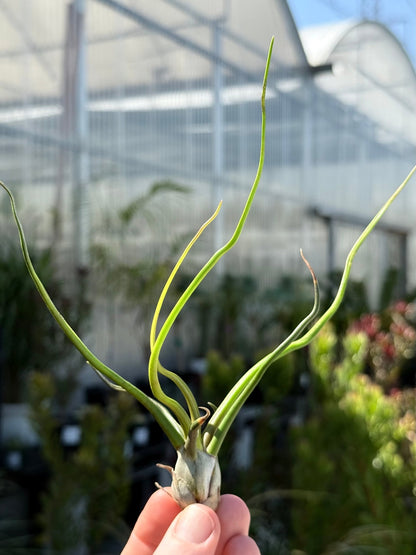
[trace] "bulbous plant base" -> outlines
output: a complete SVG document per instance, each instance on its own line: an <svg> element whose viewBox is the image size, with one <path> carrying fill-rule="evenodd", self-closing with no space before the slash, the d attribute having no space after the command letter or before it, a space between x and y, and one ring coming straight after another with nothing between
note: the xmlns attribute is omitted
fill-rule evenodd
<svg viewBox="0 0 416 555"><path fill-rule="evenodd" d="M219 503L221 484L221 473L217 457L211 455L200 449L196 449L195 453L190 453L185 446L176 452L178 457L175 468L161 464L156 465L169 471L172 477L171 494L177 503L183 508L193 503L201 503L208 506L216 511Z"/></svg>

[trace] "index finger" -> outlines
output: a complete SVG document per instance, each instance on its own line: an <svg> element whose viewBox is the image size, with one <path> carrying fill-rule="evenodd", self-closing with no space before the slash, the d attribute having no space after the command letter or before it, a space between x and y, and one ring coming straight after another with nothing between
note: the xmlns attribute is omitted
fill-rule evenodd
<svg viewBox="0 0 416 555"><path fill-rule="evenodd" d="M128 541L121 554L122 555L152 555L164 536L173 519L181 512L181 508L167 492L169 487L167 491L159 490L152 494L140 515L135 525Z"/></svg>

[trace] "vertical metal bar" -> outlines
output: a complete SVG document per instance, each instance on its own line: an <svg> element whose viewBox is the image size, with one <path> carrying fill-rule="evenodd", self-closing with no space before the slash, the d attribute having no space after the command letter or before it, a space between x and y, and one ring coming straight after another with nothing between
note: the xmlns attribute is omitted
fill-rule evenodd
<svg viewBox="0 0 416 555"><path fill-rule="evenodd" d="M328 275L332 275L335 270L335 226L333 218L327 218L325 219L327 226L328 239L327 252L328 262L327 271Z"/></svg>
<svg viewBox="0 0 416 555"><path fill-rule="evenodd" d="M213 129L212 147L213 157L213 193L215 207L223 199L223 189L222 180L224 169L224 135L223 112L223 101L222 97L223 83L223 69L220 61L222 52L221 28L218 22L213 27L213 48L214 52L213 67L213 102L212 107ZM215 250L221 247L223 243L224 225L222 212L221 211L215 222L214 241L214 246Z"/></svg>
<svg viewBox="0 0 416 555"><path fill-rule="evenodd" d="M247 127L248 129L247 112L247 104L245 100L244 101L242 96L239 101L238 109L239 121L238 148L239 146L239 158L238 162L239 168L239 173L242 181L246 178L247 173L248 163L248 134ZM242 89L246 82L243 78L243 76L239 76L239 84Z"/></svg>
<svg viewBox="0 0 416 555"><path fill-rule="evenodd" d="M87 81L85 24L86 0L74 0L76 27L76 67L74 93L74 120L75 124L74 137L76 147L74 152L73 169L73 199L75 263L79 269L87 268L89 264L90 230L89 195L89 158L87 149L88 133Z"/></svg>
<svg viewBox="0 0 416 555"><path fill-rule="evenodd" d="M398 236L400 246L399 247L400 260L399 265L399 281L398 285L399 289L398 293L403 299L407 293L408 266L408 236L406 232Z"/></svg>
<svg viewBox="0 0 416 555"><path fill-rule="evenodd" d="M194 109L190 106L185 112L185 166L189 172L194 172L194 148L193 133L192 128L194 117ZM190 79L187 77L185 87L186 93L190 98L191 86Z"/></svg>
<svg viewBox="0 0 416 555"><path fill-rule="evenodd" d="M73 115L74 99L73 86L75 79L75 64L74 47L75 21L74 8L73 4L68 4L66 8L66 16L64 48L62 60L62 72L61 95L62 113L60 118L59 127L60 140L63 142L73 138ZM63 235L64 201L64 193L65 181L68 169L68 163L70 158L71 152L66 144L58 144L57 167L55 197L53 211L53 221L51 246L54 252Z"/></svg>
<svg viewBox="0 0 416 555"><path fill-rule="evenodd" d="M312 184L314 180L311 173L312 169L313 126L314 111L315 107L313 85L308 79L303 79L303 97L302 132L302 154L301 177L301 190L307 193L306 198L307 202L313 201L312 188Z"/></svg>
<svg viewBox="0 0 416 555"><path fill-rule="evenodd" d="M23 105L24 110L26 114L33 103L32 93L33 89L31 66L32 68L32 63L33 49L31 43L23 39L27 36L27 29L32 23L32 11L33 5L29 4L25 9L26 16L24 20L25 27L19 29L22 37L25 50L23 61L22 81ZM33 145L32 141L25 137L23 144L23 171L21 177L23 183L27 186L32 185L34 169L35 169L33 157L33 154L37 145ZM24 122L24 129L29 136L33 130L33 122L28 117Z"/></svg>

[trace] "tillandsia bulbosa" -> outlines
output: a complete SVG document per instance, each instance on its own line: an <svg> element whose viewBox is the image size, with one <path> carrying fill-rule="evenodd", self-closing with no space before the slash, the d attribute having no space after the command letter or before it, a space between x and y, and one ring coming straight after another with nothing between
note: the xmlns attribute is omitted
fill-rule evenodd
<svg viewBox="0 0 416 555"><path fill-rule="evenodd" d="M106 383L115 389L130 393L152 414L177 452L177 460L175 468L159 465L170 470L172 478L172 494L180 506L184 507L195 502L203 503L216 509L219 501L221 481L218 454L229 429L244 403L257 385L270 365L278 359L309 344L328 320L335 314L344 296L353 260L358 250L391 204L406 185L415 171L415 167L373 218L358 238L348 254L338 290L330 307L319 317L319 288L314 272L301 252L302 257L312 276L314 300L310 313L303 319L284 341L247 371L232 388L218 407L200 407L188 386L180 376L162 366L159 356L166 337L178 316L193 293L218 262L236 243L241 233L252 204L262 173L265 149L266 113L265 105L267 81L273 44L272 37L265 68L261 101L261 131L260 152L257 172L243 211L231 237L225 245L215 252L189 284L161 326L158 325L159 315L168 290L183 261L194 244L206 228L217 216L221 207L221 202L214 213L200 228L181 254L164 287L157 303L150 331L150 346L151 352L148 367L148 377L153 397L147 395L102 362L91 352L57 309L39 278L32 264L22 226L18 217L12 193L5 185L1 184L8 194L19 235L22 252L30 275L47 307L64 332L88 363ZM159 381L160 374L172 381L181 393L185 401L183 405L164 392Z"/></svg>

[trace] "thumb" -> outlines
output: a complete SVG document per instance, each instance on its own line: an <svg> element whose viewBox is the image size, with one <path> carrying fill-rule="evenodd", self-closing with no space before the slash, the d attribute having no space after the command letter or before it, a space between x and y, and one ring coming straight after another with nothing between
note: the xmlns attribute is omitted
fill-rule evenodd
<svg viewBox="0 0 416 555"><path fill-rule="evenodd" d="M214 555L220 536L220 525L219 520L215 512L207 506L196 503L188 506L178 514L171 524L157 549L155 550L154 555Z"/></svg>

